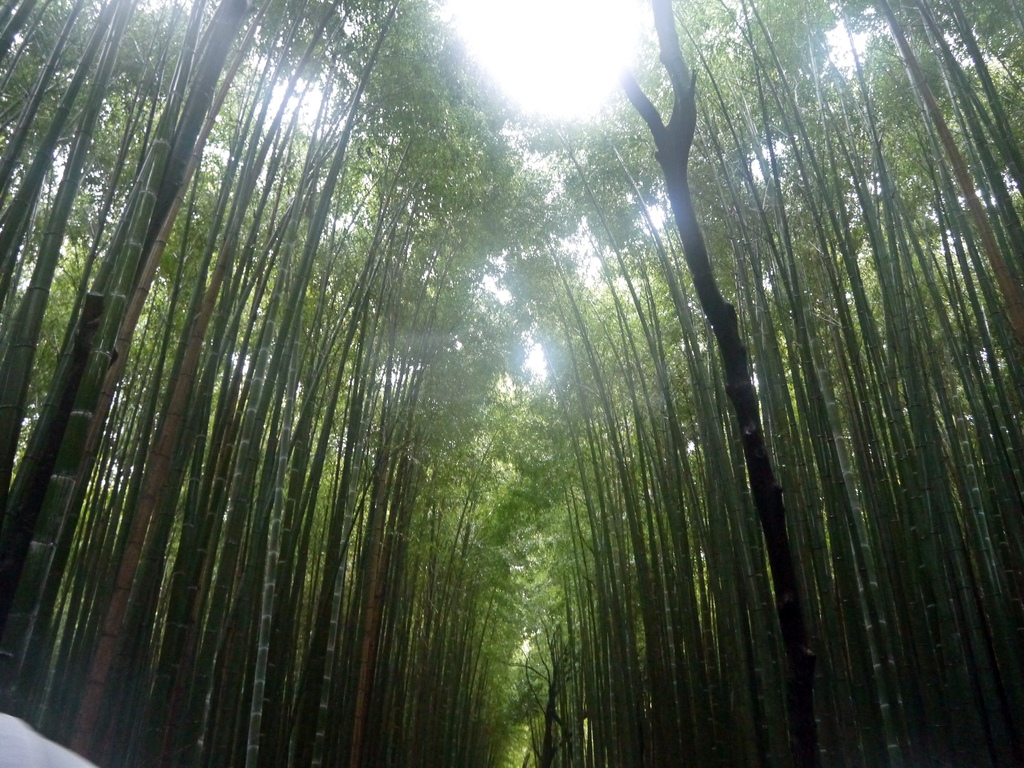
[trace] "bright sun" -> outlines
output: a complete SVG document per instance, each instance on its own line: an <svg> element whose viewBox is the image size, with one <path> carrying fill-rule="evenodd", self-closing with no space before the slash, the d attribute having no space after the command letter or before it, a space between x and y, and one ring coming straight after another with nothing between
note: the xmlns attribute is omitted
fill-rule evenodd
<svg viewBox="0 0 1024 768"><path fill-rule="evenodd" d="M446 12L474 57L489 71L501 88L527 112L563 119L590 117L617 91L619 72L629 65L638 42L644 10L639 0L448 0Z"/></svg>

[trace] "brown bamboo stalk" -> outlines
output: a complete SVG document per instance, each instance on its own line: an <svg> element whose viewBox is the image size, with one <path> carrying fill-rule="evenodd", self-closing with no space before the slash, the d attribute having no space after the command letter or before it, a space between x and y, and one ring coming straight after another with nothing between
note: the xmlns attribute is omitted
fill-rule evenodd
<svg viewBox="0 0 1024 768"><path fill-rule="evenodd" d="M919 62L909 43L901 25L887 0L878 0L877 5L888 24L912 82L935 129L967 208L1005 303L1005 311L1018 347L1018 354L1024 353L1024 291L1015 279L999 247L989 218L978 195L977 186L937 102L928 84Z"/></svg>

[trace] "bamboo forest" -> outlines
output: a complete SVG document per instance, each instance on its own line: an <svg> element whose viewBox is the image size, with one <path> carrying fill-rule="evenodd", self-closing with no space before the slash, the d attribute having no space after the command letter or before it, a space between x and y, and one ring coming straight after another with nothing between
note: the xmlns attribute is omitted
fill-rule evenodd
<svg viewBox="0 0 1024 768"><path fill-rule="evenodd" d="M565 118L524 108L479 61L444 0L0 0L0 710L103 768L306 768L1006 767L1024 767L1024 0L627 0L639 30L635 52L592 114ZM507 31L523 62L540 53Z"/></svg>

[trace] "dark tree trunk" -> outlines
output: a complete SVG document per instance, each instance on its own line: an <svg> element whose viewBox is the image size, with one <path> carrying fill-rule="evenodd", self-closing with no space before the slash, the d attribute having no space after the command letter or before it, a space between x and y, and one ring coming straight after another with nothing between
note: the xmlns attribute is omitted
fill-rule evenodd
<svg viewBox="0 0 1024 768"><path fill-rule="evenodd" d="M688 180L688 160L696 126L695 83L682 55L670 0L652 0L661 60L668 73L674 94L673 110L667 125L631 75L623 76L625 93L650 129L656 146L656 157L664 174L669 200L681 238L684 254L702 309L714 333L724 369L726 390L740 429L750 489L759 517L768 555L777 613L787 658L787 700L791 746L796 766L803 768L820 765L813 702L814 655L811 651L798 593L797 574L787 532L781 486L776 481L760 421L759 406L735 309L720 293L712 271L705 242L696 216Z"/></svg>
<svg viewBox="0 0 1024 768"><path fill-rule="evenodd" d="M84 302L70 360L63 379L62 389L56 412L50 424L41 456L24 486L24 492L11 496L0 536L0 639L2 637L43 504L45 496L70 417L103 311L104 300L101 295L89 293Z"/></svg>
<svg viewBox="0 0 1024 768"><path fill-rule="evenodd" d="M544 731L539 764L540 768L549 768L553 767L556 752L554 740L554 730L558 720L556 707L558 690L554 677L548 686L548 694L545 711Z"/></svg>

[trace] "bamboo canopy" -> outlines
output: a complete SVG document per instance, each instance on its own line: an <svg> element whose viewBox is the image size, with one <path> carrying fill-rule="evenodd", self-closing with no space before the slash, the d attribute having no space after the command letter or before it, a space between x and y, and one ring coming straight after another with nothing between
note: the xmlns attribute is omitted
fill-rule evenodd
<svg viewBox="0 0 1024 768"><path fill-rule="evenodd" d="M595 118L561 121L524 113L483 71L436 0L6 0L0 7L0 724L51 750L114 766L586 767L729 766L1024 766L1024 7L1019 0L735 1L637 4L648 36L616 95Z"/></svg>

